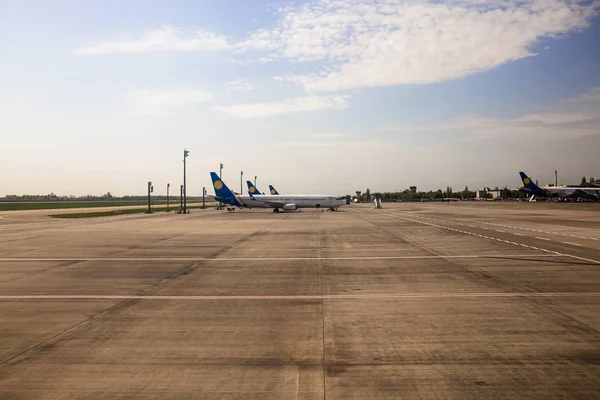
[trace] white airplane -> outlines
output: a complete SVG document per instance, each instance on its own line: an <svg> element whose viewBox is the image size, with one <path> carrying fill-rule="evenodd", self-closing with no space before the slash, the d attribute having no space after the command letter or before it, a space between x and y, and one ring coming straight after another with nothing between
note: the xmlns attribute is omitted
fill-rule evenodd
<svg viewBox="0 0 600 400"><path fill-rule="evenodd" d="M302 208L318 208L329 209L334 212L341 206L346 204L345 198L341 198L334 196L309 194L291 195L241 195L233 193L219 177L214 171L210 173L215 193L215 200L223 203L242 208L272 208L275 213L281 210L285 212L292 212L297 211Z"/></svg>
<svg viewBox="0 0 600 400"><path fill-rule="evenodd" d="M562 186L558 187L550 186L540 187L533 183L532 179L523 172L519 172L524 185L523 191L532 193L531 202L535 196L542 197L556 196L560 197L579 198L585 198L597 201L600 199L600 187L596 186Z"/></svg>

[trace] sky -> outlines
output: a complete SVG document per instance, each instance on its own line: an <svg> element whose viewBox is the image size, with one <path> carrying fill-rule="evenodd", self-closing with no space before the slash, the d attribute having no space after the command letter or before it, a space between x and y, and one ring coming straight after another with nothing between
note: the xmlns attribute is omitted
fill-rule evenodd
<svg viewBox="0 0 600 400"><path fill-rule="evenodd" d="M0 194L145 194L147 182L152 180L155 194L164 194L168 182L175 188L183 182L183 149L191 151L187 160L188 195L200 195L204 186L212 194L209 172L224 164L223 179L233 190L240 190L240 171L262 191L271 183L282 193L350 194L357 190L401 191L415 184L419 190L522 186L517 172L524 171L542 184L552 183L557 169L560 184L578 184L583 176L600 176L600 0L437 0L363 0L268 1L252 0L125 1L1 0L0 9Z"/></svg>

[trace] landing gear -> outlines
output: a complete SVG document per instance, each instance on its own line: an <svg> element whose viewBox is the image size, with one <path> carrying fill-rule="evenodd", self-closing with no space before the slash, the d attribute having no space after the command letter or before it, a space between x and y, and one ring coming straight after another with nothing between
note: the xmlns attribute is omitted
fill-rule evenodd
<svg viewBox="0 0 600 400"><path fill-rule="evenodd" d="M331 211L333 212L337 210L333 207L331 207L330 210Z"/></svg>
<svg viewBox="0 0 600 400"><path fill-rule="evenodd" d="M273 212L278 213L279 213L279 208L275 208L274 207Z"/></svg>

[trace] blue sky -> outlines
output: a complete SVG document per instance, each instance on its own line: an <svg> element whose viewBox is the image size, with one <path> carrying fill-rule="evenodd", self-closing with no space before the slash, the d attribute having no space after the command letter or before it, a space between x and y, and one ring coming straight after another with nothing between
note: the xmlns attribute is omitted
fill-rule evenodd
<svg viewBox="0 0 600 400"><path fill-rule="evenodd" d="M413 184L425 189L520 185L518 171L523 170L544 184L551 181L554 169L559 169L559 183L578 183L582 175L600 177L600 50L600 2L560 0L508 1L451 0L446 2L406 1L204 1L93 1L9 1L0 3L0 69L1 195L29 193L93 194L142 194L149 179L159 193L167 184L180 185L183 147L189 148L189 194L200 194L202 186L211 186L208 172L225 163L224 180L237 190L240 170L252 179L257 174L259 190L271 183L282 192L350 193L356 190L402 190Z"/></svg>

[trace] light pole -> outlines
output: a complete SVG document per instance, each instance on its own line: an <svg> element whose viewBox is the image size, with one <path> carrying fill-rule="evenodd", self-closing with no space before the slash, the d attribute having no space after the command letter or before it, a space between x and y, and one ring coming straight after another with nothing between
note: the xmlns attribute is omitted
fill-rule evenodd
<svg viewBox="0 0 600 400"><path fill-rule="evenodd" d="M170 183L167 183L167 212L170 212L169 205L169 193Z"/></svg>
<svg viewBox="0 0 600 400"><path fill-rule="evenodd" d="M148 214L152 213L151 206L151 193L153 190L152 182L150 180L148 183L148 208L146 212Z"/></svg>
<svg viewBox="0 0 600 400"><path fill-rule="evenodd" d="M219 179L222 179L222 172L224 165L223 163L220 163L220 166ZM218 201L216 209L218 210L222 210L223 209L223 205L220 201L219 203Z"/></svg>
<svg viewBox="0 0 600 400"><path fill-rule="evenodd" d="M182 213L183 209L183 199L184 185L180 185L180 200L179 213Z"/></svg>
<svg viewBox="0 0 600 400"><path fill-rule="evenodd" d="M557 170L555 170L555 187L559 186L557 184Z"/></svg>
<svg viewBox="0 0 600 400"><path fill-rule="evenodd" d="M184 166L183 187L183 213L187 213L187 207L186 209L187 204L186 200L187 194L186 189L186 158L188 157L189 153L190 152L185 149L184 150L184 155L183 162Z"/></svg>
<svg viewBox="0 0 600 400"><path fill-rule="evenodd" d="M243 195L243 177L244 173L245 172L241 171L240 180L240 194Z"/></svg>
<svg viewBox="0 0 600 400"><path fill-rule="evenodd" d="M205 199L206 189L207 188L203 187L202 192L202 209L205 209Z"/></svg>
<svg viewBox="0 0 600 400"><path fill-rule="evenodd" d="M256 175L254 178L254 185L256 188L257 177Z"/></svg>

